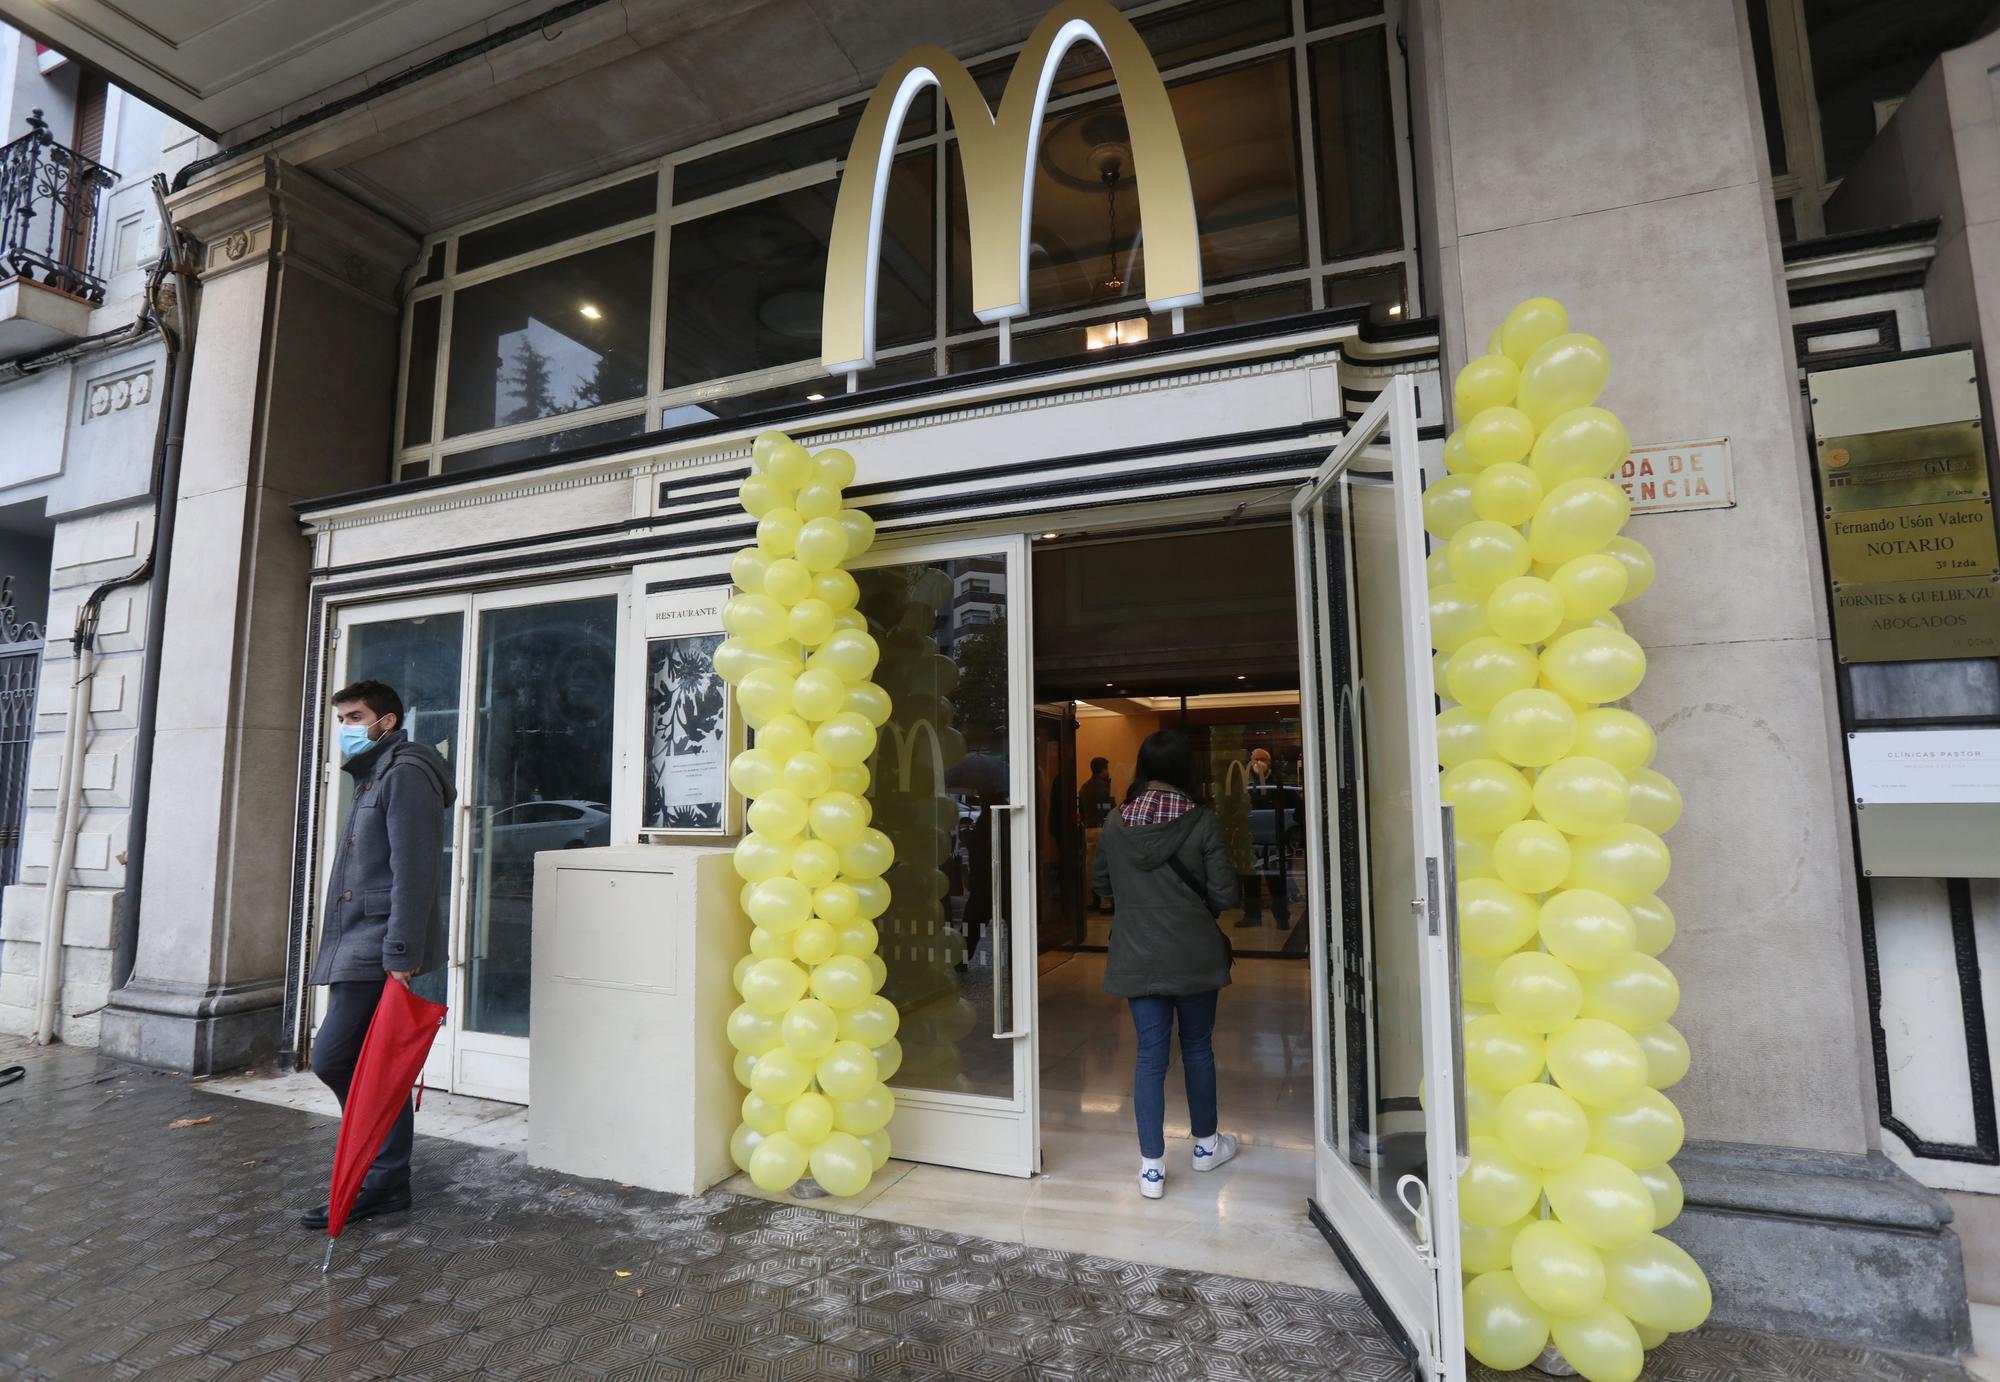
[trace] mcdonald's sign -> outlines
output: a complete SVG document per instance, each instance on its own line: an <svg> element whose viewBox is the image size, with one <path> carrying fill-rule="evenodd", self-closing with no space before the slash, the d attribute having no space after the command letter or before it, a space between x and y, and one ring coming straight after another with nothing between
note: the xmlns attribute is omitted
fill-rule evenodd
<svg viewBox="0 0 2000 1382"><path fill-rule="evenodd" d="M1147 304L1156 311L1200 303L1203 294L1198 237L1190 176L1167 90L1142 36L1105 0L1064 0L1037 26L1016 60L996 116L960 60L934 45L911 49L884 74L863 111L839 189L831 233L823 308L822 365L835 374L874 364L876 299L881 233L893 154L909 103L927 87L936 86L958 132L969 220L974 313L985 323L1022 316L1028 311L1028 251L1036 145L1054 73L1071 45L1088 40L1105 54L1121 95L1130 136L1145 250Z"/></svg>

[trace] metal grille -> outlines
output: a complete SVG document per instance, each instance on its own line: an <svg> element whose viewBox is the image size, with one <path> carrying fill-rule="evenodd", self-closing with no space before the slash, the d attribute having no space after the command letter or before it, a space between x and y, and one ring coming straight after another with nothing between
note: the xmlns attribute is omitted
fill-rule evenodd
<svg viewBox="0 0 2000 1382"><path fill-rule="evenodd" d="M41 643L0 643L0 887L18 882L23 828L27 805L29 761L34 736L36 695L42 654Z"/></svg>

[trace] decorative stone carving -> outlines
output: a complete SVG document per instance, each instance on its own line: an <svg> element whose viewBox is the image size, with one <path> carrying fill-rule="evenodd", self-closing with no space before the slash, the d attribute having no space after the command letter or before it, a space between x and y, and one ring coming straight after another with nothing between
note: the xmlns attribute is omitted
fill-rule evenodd
<svg viewBox="0 0 2000 1382"><path fill-rule="evenodd" d="M83 422L87 423L135 407L142 407L149 403L153 392L152 380L154 365L148 365L91 380L87 383Z"/></svg>
<svg viewBox="0 0 2000 1382"><path fill-rule="evenodd" d="M229 233L222 246L225 257L233 262L242 259L250 250L252 238L247 230L239 229Z"/></svg>

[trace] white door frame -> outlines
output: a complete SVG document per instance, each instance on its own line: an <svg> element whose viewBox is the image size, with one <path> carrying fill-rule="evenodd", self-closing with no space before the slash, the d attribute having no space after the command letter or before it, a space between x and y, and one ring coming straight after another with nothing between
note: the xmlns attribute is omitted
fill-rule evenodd
<svg viewBox="0 0 2000 1382"><path fill-rule="evenodd" d="M989 925L994 957L995 993L993 1039L1011 1042L1014 1057L1012 1095L1007 1099L937 1090L893 1088L898 1110L891 1131L897 1158L1022 1177L1035 1175L1040 1169L1040 1116L1036 901L1033 883L1033 743L1031 562L1027 534L1016 532L973 538L884 540L849 565L854 570L983 556L1001 556L1007 564L1009 804L995 824L1008 831L1012 904L1005 917L997 905ZM997 1030L1009 1007L1015 1019L1012 1029ZM996 867L992 879L997 890L1001 876Z"/></svg>
<svg viewBox="0 0 2000 1382"><path fill-rule="evenodd" d="M1308 771L1307 828L1314 841L1328 841L1340 822L1322 819L1322 799L1337 810L1337 795L1318 786L1325 772L1341 773L1313 710L1322 687L1337 707L1347 688L1335 685L1311 613L1329 608L1323 552L1311 559L1299 532L1310 509L1334 487L1350 483L1350 462L1385 433L1389 442L1397 569L1355 575L1396 580L1404 634L1402 681L1409 697L1405 754L1414 774L1411 795L1415 871L1409 881L1410 925L1417 929L1425 1100L1426 1175L1422 1184L1407 1176L1397 1190L1410 1210L1400 1218L1347 1165L1348 1133L1339 1109L1329 1108L1325 1061L1333 1059L1344 1081L1347 1069L1345 1024L1333 1022L1325 983L1341 887L1373 887L1366 879L1334 879L1325 867L1308 867L1315 1060L1315 1198L1360 1286L1408 1337L1425 1376L1461 1382L1465 1374L1456 1180L1463 1167L1463 1095L1456 1054L1460 1037L1456 998L1455 908L1436 772L1435 707L1420 502L1422 475L1418 456L1414 380L1403 374L1392 381L1293 499L1295 561L1299 601L1303 727ZM1347 630L1326 629L1326 638L1348 636ZM1364 810L1362 860L1367 860ZM1318 860L1332 854L1321 844Z"/></svg>

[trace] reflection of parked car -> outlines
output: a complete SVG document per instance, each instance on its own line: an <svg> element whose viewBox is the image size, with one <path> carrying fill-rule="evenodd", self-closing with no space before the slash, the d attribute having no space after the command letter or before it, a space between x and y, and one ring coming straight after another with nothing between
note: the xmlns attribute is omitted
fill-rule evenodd
<svg viewBox="0 0 2000 1382"><path fill-rule="evenodd" d="M610 808L602 803L574 800L524 802L495 812L488 827L495 860L531 864L533 854L547 850L609 845Z"/></svg>
<svg viewBox="0 0 2000 1382"><path fill-rule="evenodd" d="M1248 814L1252 844L1261 847L1275 846L1281 843L1287 848L1297 848L1302 830L1302 806L1299 789L1293 786L1255 788L1251 793L1252 807ZM1283 815L1284 839L1280 841L1278 829L1281 810Z"/></svg>

